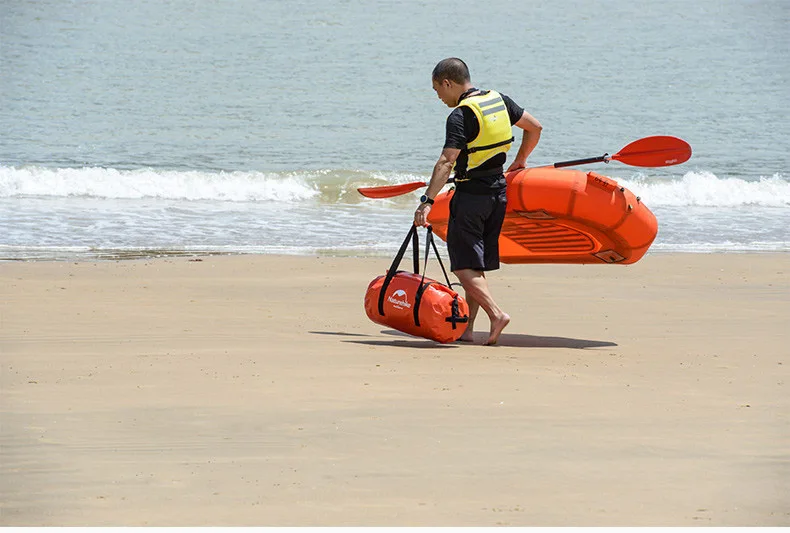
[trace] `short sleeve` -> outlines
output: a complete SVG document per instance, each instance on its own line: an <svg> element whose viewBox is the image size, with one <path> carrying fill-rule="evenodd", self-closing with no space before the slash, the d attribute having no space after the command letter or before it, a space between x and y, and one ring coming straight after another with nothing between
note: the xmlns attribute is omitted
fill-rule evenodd
<svg viewBox="0 0 790 533"><path fill-rule="evenodd" d="M502 93L502 97L505 103L510 119L511 125L512 125L519 121L523 115L524 109L516 103L509 97L503 94Z"/></svg>
<svg viewBox="0 0 790 533"><path fill-rule="evenodd" d="M461 108L455 108L450 114L447 119L446 126L446 136L444 146L444 148L463 149L467 146L467 141L465 133L464 120L464 116Z"/></svg>

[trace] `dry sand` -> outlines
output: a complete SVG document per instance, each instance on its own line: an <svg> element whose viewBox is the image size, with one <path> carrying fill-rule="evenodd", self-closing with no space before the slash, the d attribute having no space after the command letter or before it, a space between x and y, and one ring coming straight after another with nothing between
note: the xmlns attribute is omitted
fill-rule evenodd
<svg viewBox="0 0 790 533"><path fill-rule="evenodd" d="M92 263L0 263L0 446L0 525L790 525L790 254L650 254L635 266L507 266L490 277L494 294L513 319L499 346L442 345L404 336L369 322L361 304L367 283L387 268L387 258L328 258L260 256L185 258ZM481 316L479 340L484 340L488 322Z"/></svg>

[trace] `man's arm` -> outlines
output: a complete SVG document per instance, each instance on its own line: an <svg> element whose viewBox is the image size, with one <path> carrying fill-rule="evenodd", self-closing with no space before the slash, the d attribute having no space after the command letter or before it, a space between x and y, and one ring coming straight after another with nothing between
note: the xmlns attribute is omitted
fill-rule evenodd
<svg viewBox="0 0 790 533"><path fill-rule="evenodd" d="M449 178L450 174L457 159L460 154L461 150L452 148L444 148L434 167L428 187L425 194L430 198L433 199L439 194Z"/></svg>
<svg viewBox="0 0 790 533"><path fill-rule="evenodd" d="M460 154L461 150L452 148L444 148L434 167L428 187L425 194L431 199L435 199L448 180L456 160ZM414 224L418 226L423 226L427 225L427 217L432 205L426 204L420 204L415 213Z"/></svg>
<svg viewBox="0 0 790 533"><path fill-rule="evenodd" d="M508 169L508 171L511 171L526 167L526 163L527 159L537 145L541 135L542 126L538 120L526 111L524 111L521 118L517 121L515 125L524 131L521 144L515 159Z"/></svg>

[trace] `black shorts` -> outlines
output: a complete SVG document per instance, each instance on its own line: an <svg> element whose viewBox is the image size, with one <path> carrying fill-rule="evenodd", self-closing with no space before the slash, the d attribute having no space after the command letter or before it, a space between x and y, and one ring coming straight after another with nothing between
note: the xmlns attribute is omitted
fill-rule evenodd
<svg viewBox="0 0 790 533"><path fill-rule="evenodd" d="M450 213L447 236L447 244L451 271L466 269L485 271L496 270L500 267L498 240L505 216L507 203L506 188L489 194L481 195L455 191L450 203Z"/></svg>

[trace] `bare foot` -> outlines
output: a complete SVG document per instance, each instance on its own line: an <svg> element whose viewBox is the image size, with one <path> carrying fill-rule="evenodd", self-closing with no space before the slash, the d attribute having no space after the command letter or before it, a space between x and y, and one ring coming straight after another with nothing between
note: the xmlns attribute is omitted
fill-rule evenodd
<svg viewBox="0 0 790 533"><path fill-rule="evenodd" d="M491 323L490 335L488 339L483 345L495 345L497 342L501 333L505 327L509 324L510 320L510 316L503 312L502 316Z"/></svg>
<svg viewBox="0 0 790 533"><path fill-rule="evenodd" d="M474 342L474 334L472 330L468 328L467 329L458 340L464 342Z"/></svg>

